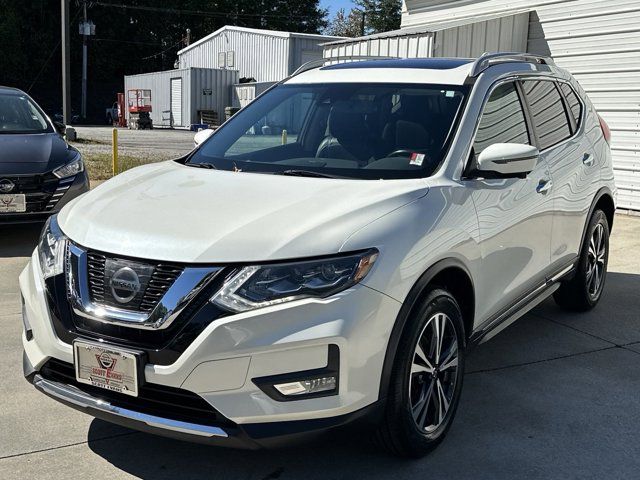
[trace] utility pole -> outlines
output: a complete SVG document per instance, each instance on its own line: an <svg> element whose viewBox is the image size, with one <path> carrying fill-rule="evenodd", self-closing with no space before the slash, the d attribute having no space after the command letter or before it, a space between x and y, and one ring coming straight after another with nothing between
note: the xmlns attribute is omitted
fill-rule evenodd
<svg viewBox="0 0 640 480"><path fill-rule="evenodd" d="M82 30L83 42L83 54L82 77L82 92L81 115L82 119L86 119L87 97L87 72L88 50L88 34L87 27L89 29L87 15L87 0L83 0L83 22L81 32Z"/></svg>
<svg viewBox="0 0 640 480"><path fill-rule="evenodd" d="M61 43L62 49L62 97L63 119L64 124L66 125L70 124L71 118L71 113L70 98L71 94L70 75L70 44L69 21L69 0L61 0L61 31L62 39Z"/></svg>

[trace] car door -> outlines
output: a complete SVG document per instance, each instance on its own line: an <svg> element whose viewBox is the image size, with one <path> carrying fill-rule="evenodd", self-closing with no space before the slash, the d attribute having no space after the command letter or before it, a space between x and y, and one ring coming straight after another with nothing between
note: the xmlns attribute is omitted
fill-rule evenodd
<svg viewBox="0 0 640 480"><path fill-rule="evenodd" d="M598 188L599 169L592 145L582 129L582 104L569 84L547 80L525 80L523 85L538 138L540 154L548 164L553 183L554 214L551 237L551 263L555 269L562 269L568 262L572 262L579 253L583 231L591 202Z"/></svg>
<svg viewBox="0 0 640 480"><path fill-rule="evenodd" d="M487 178L470 171L467 180L478 215L481 259L481 278L477 285L478 307L477 312L479 321L489 320L530 293L543 282L549 268L550 256L550 237L553 214L553 203L550 194L551 180L546 161L541 157L534 170L525 176L506 178ZM509 143L534 144L534 137L526 116L520 87L513 82L498 85L493 89L486 103L478 126L473 145L473 162L484 149L495 143Z"/></svg>

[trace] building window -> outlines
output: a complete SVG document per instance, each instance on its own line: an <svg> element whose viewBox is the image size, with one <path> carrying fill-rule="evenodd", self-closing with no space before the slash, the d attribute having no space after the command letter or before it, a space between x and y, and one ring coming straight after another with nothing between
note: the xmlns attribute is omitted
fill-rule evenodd
<svg viewBox="0 0 640 480"><path fill-rule="evenodd" d="M222 69L225 68L226 64L226 53L224 52L220 52L218 55L218 68Z"/></svg>
<svg viewBox="0 0 640 480"><path fill-rule="evenodd" d="M228 69L229 68L234 68L235 64L235 52L233 51L228 51L226 57L226 61Z"/></svg>

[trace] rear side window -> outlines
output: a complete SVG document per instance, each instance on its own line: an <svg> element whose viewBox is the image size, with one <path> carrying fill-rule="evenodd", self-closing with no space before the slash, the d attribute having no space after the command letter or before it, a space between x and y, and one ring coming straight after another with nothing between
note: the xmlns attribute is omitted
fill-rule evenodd
<svg viewBox="0 0 640 480"><path fill-rule="evenodd" d="M540 150L544 150L553 146L563 141L571 136L571 130L562 100L554 82L550 81L535 81L531 80L522 82L530 107L532 118L538 138Z"/></svg>
<svg viewBox="0 0 640 480"><path fill-rule="evenodd" d="M575 122L575 130L577 131L580 127L580 122L582 114L582 104L579 99L572 87L566 83L558 83L567 101L567 103Z"/></svg>
<svg viewBox="0 0 640 480"><path fill-rule="evenodd" d="M511 82L499 86L492 92L485 106L474 142L474 152L477 156L487 147L496 143L511 143L530 144L524 113L515 85Z"/></svg>

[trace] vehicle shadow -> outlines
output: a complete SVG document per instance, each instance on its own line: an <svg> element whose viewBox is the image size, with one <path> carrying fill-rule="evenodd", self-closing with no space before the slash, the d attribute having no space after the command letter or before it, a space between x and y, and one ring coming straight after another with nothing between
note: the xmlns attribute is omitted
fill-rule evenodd
<svg viewBox="0 0 640 480"><path fill-rule="evenodd" d="M32 253L37 244L44 223L34 223L34 224L0 225L0 258L21 257L29 257Z"/></svg>
<svg viewBox="0 0 640 480"><path fill-rule="evenodd" d="M104 437L104 422L94 419L88 432L89 449L125 473L144 479L202 478L211 479L276 479L469 478L594 478L635 476L640 462L629 457L629 452L640 452L640 396L640 344L625 346L640 341L640 322L638 316L640 275L611 272L607 280L607 289L600 305L592 311L581 315L563 312L548 300L493 339L470 352L460 409L448 436L439 448L422 460L405 460L390 456L374 445L370 431L352 428L336 430L317 440L280 449L255 451L233 450L183 442L124 429L118 437ZM625 338L624 348L606 338L615 333L616 338Z"/></svg>

